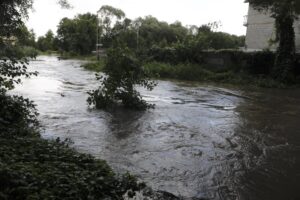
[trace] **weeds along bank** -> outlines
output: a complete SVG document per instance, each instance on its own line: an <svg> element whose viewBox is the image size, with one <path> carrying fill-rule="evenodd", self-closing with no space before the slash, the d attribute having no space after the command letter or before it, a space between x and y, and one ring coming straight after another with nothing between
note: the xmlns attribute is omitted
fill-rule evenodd
<svg viewBox="0 0 300 200"><path fill-rule="evenodd" d="M146 52L141 53L137 55L143 63L145 70L157 78L163 78L184 80L206 82L226 83L237 84L249 84L264 87L286 87L290 85L298 85L300 82L300 55L297 55L294 72L294 76L290 82L284 83L273 78L272 71L272 66L274 66L275 58L276 58L275 53L269 51L253 52L245 52L237 50L202 51L198 52L172 48L159 48L157 47ZM90 62L83 65L84 68L98 72L102 70L105 63L105 58L101 58L99 62Z"/></svg>

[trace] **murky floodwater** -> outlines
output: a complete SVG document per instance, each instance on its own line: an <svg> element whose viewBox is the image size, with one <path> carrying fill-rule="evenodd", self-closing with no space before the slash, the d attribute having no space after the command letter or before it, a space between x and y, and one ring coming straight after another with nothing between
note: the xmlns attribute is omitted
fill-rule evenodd
<svg viewBox="0 0 300 200"><path fill-rule="evenodd" d="M199 85L181 82L161 81L153 92L141 91L147 100L156 104L156 109L144 112L121 110L107 112L88 109L86 101L88 91L97 85L93 73L80 68L80 61L59 61L54 57L39 57L37 61L33 61L30 69L39 71L39 76L25 81L23 86L17 88L16 92L29 97L37 103L40 114L40 119L45 128L43 136L47 138L70 138L74 143L75 148L83 152L90 153L99 158L107 160L112 167L119 172L128 171L136 175L155 189L169 192L182 197L200 199L300 199L300 168L299 164L300 148L300 90L250 89L246 90L208 85Z"/></svg>

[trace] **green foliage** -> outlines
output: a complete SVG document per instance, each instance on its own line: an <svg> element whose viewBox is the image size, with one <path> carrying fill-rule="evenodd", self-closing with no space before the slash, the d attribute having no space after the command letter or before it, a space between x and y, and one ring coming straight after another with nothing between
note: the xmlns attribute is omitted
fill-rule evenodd
<svg viewBox="0 0 300 200"><path fill-rule="evenodd" d="M33 102L20 96L9 96L2 93L0 95L0 103L1 107L0 112L0 137L6 132L12 135L27 135L32 133L37 128L38 124L37 118L36 118L38 114Z"/></svg>
<svg viewBox="0 0 300 200"><path fill-rule="evenodd" d="M113 41L118 40L123 42L130 48L136 50L139 54L143 54L153 47L166 48L176 48L176 46L184 46L186 50L193 51L193 52L205 49L236 49L244 46L245 36L236 36L221 32L214 32L218 27L218 23L213 23L199 27L195 26L191 26L190 28L184 26L178 21L171 24L161 21L152 16L148 16L144 18L139 18L133 21L126 18L122 21L117 21L113 27L109 26L109 34L103 34L101 40L105 48L108 48L112 46ZM108 32L102 29L106 29L104 24L99 28L105 32Z"/></svg>
<svg viewBox="0 0 300 200"><path fill-rule="evenodd" d="M23 46L25 47L21 47L21 51L22 51L25 57L34 58L36 58L40 53L37 49L31 46Z"/></svg>
<svg viewBox="0 0 300 200"><path fill-rule="evenodd" d="M279 14L284 10L286 6L290 7L290 8L292 12L288 14L291 14L295 17L293 18L297 18L297 15L300 14L300 2L297 0L255 0L247 0L244 2L247 2L251 4L254 8L259 10L264 11L268 10L271 11L272 16L275 17Z"/></svg>
<svg viewBox="0 0 300 200"><path fill-rule="evenodd" d="M20 46L26 46L35 47L36 45L35 38L35 34L33 30L28 30L28 29L25 25L21 25L16 31L16 34L15 34L17 41L17 45Z"/></svg>
<svg viewBox="0 0 300 200"><path fill-rule="evenodd" d="M296 0L245 0L256 9L260 11L268 11L275 20L276 34L276 41L280 41L277 50L277 54L274 68L273 73L273 77L279 81L284 82L292 82L295 78L293 74L295 67L295 41L294 22L298 17L300 13L300 1Z"/></svg>
<svg viewBox="0 0 300 200"><path fill-rule="evenodd" d="M270 51L260 51L262 52L257 52L242 54L242 56L239 61L239 62L243 62L243 60L246 60L246 64L244 68L241 69L248 73L254 75L263 75L270 76L272 72L275 61L275 57L276 57L274 53Z"/></svg>
<svg viewBox="0 0 300 200"><path fill-rule="evenodd" d="M28 16L28 8L29 10L32 6L33 2L32 0L1 0L0 5L0 40L2 40L4 36L5 37L9 37L15 34L17 29L23 26L23 18Z"/></svg>
<svg viewBox="0 0 300 200"><path fill-rule="evenodd" d="M139 85L151 91L157 83L150 81L150 77L148 73L144 70L139 61L133 55L128 48L122 47L116 47L109 50L105 65L103 71L106 75L98 75L97 79L103 83L100 88L96 90L89 93L88 103L95 106L100 109L110 107L116 104L121 101L124 106L128 108L134 109L138 109L142 110L154 106L149 104L143 100L140 94L134 87L135 85Z"/></svg>
<svg viewBox="0 0 300 200"><path fill-rule="evenodd" d="M94 71L99 72L103 70L105 64L104 59L99 60L101 61L95 62L90 62L86 63L81 66L82 67L86 69Z"/></svg>
<svg viewBox="0 0 300 200"><path fill-rule="evenodd" d="M0 67L0 93L5 94L9 90L13 89L15 84L21 83L20 77L23 76L29 77L29 76L37 73L27 73L27 66L28 62L26 58L23 58L24 56L23 52L17 47L12 44L14 42L7 41L4 39L12 38L12 36L17 36L24 27L22 17L27 16L27 11L32 5L32 0L25 0L7 1L5 0L0 2Z"/></svg>
<svg viewBox="0 0 300 200"><path fill-rule="evenodd" d="M46 36L42 36L38 38L37 43L37 48L40 50L45 52L46 51L57 50L54 45L54 40L55 40L53 32L50 30L44 35Z"/></svg>
<svg viewBox="0 0 300 200"><path fill-rule="evenodd" d="M5 54L8 56L1 56L1 52L0 55L0 83L0 91L5 93L8 90L10 90L14 88L15 84L19 84L22 82L21 81L20 77L23 76L28 77L32 75L36 75L38 73L34 72L27 72L27 68L28 60L25 58L19 59L16 57L20 55L14 55L18 52L14 52L14 50L10 49L8 50L13 52L11 52L5 51L8 53L14 53L11 55Z"/></svg>
<svg viewBox="0 0 300 200"><path fill-rule="evenodd" d="M17 36L22 36L25 34L19 34L26 32L22 19L27 13L27 9L31 7L32 1L28 0L4 1L6 0L0 2L0 76L0 130L2 134L4 130L8 129L8 130L12 129L18 132L23 129L28 129L28 127L36 125L37 122L35 118L37 114L33 104L27 99L16 96L8 96L6 91L13 89L16 84L21 84L21 77L29 77L38 73L34 72L27 72L28 59L26 57L24 49L20 48L19 46L15 46L11 40L5 40L9 38L12 39Z"/></svg>
<svg viewBox="0 0 300 200"><path fill-rule="evenodd" d="M127 190L137 191L143 188L145 184L138 184L135 178L127 174L120 176L116 176L105 161L94 159L91 155L77 153L76 151L68 147L68 141L60 142L59 139L55 141L44 140L38 137L22 137L15 136L11 137L0 137L0 198L5 200L16 199L88 199L103 199L120 200Z"/></svg>
<svg viewBox="0 0 300 200"><path fill-rule="evenodd" d="M101 7L98 12L97 12L100 18L99 24L100 24L102 32L102 34L99 34L103 37L109 38L111 37L113 33L112 32L113 24L111 23L115 22L116 24L122 19L125 17L125 13L121 10L108 5L105 5Z"/></svg>
<svg viewBox="0 0 300 200"><path fill-rule="evenodd" d="M145 69L153 74L157 75L157 77L164 78L168 78L184 80L197 81L204 81L208 80L212 73L204 68L203 66L195 64L182 63L178 64L172 64L156 62L153 62L145 64Z"/></svg>
<svg viewBox="0 0 300 200"><path fill-rule="evenodd" d="M282 88L289 87L285 84L271 78L267 76L255 74L248 73L247 71L235 71L231 69L227 69L227 71L223 71L219 72L213 69L209 66L183 63L174 65L174 64L163 63L157 62L151 62L146 64L145 65L145 69L156 75L157 78L165 78L182 80L191 81L210 82L217 83L223 83L243 85L249 85L261 87L274 88Z"/></svg>
<svg viewBox="0 0 300 200"><path fill-rule="evenodd" d="M58 26L57 34L58 44L60 50L69 52L73 52L80 55L86 55L91 53L95 48L96 41L97 35L97 25L98 23L97 16L89 13L81 15L77 15L74 19L63 18L60 22Z"/></svg>
<svg viewBox="0 0 300 200"><path fill-rule="evenodd" d="M279 41L279 46L278 44L277 52L274 69L273 72L273 77L274 77L278 80L284 82L289 82L293 81L294 77L293 78L293 73L295 66L296 57L295 56L296 52L295 41L294 20L292 16L291 15L287 15L285 12L289 12L287 9L283 14L277 16L276 19L277 40Z"/></svg>
<svg viewBox="0 0 300 200"><path fill-rule="evenodd" d="M167 78L185 80L191 81L231 83L240 85L247 84L263 87L275 87L279 88L290 87L291 84L273 78L274 65L276 58L276 53L270 51L254 52L246 52L234 50L220 50L218 51L206 51L200 52L198 56L204 58L199 62L189 62L189 61L180 63L164 62L152 59L153 60L147 60L144 66L146 70L160 78ZM293 71L293 75L300 77L300 55L297 55L296 70ZM210 59L222 59L222 67L215 64L210 64ZM295 83L300 83L299 78Z"/></svg>

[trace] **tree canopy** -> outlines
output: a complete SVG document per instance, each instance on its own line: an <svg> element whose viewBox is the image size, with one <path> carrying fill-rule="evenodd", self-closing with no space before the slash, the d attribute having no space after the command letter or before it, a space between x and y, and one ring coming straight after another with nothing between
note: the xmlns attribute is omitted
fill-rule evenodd
<svg viewBox="0 0 300 200"><path fill-rule="evenodd" d="M97 36L97 28L98 20L96 15L89 13L85 13L87 14L78 15L73 19L63 18L60 22L58 26L57 35L59 42L59 48L64 51L71 52L78 54L84 55L89 54L95 49L96 40Z"/></svg>
<svg viewBox="0 0 300 200"><path fill-rule="evenodd" d="M288 9L291 11L287 14L289 14L296 18L300 13L300 1L298 0L246 0L246 2L247 2L256 9L261 10L266 10L270 11L273 17L276 17L279 13L283 11L288 7Z"/></svg>

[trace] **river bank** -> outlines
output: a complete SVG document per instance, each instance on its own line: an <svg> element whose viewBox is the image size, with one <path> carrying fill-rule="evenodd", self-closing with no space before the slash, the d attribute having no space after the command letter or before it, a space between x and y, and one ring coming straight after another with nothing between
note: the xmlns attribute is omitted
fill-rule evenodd
<svg viewBox="0 0 300 200"><path fill-rule="evenodd" d="M159 79L169 79L187 81L195 81L205 83L234 84L233 85L261 87L268 88L300 88L300 77L297 77L294 82L289 84L280 82L271 78L267 76L261 75L252 75L245 72L238 72L234 70L226 70L221 71L211 70L209 67L197 64L186 63L176 64L172 64L160 62L146 62L143 66L154 78ZM104 69L105 62L103 57L100 61L89 61L81 66L84 68L93 71L100 72Z"/></svg>

